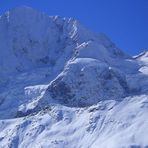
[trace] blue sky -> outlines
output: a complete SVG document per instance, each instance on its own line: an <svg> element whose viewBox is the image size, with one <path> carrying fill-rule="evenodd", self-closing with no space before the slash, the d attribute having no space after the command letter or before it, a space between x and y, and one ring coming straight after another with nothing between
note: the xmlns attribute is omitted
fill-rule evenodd
<svg viewBox="0 0 148 148"><path fill-rule="evenodd" d="M129 54L134 55L148 48L148 0L0 0L0 15L7 10L13 8L17 6L24 5L30 6L37 9L45 12L50 15L58 15L68 17L73 17L79 20L80 22L91 30L97 32L102 32L109 36L114 43L120 48Z"/></svg>

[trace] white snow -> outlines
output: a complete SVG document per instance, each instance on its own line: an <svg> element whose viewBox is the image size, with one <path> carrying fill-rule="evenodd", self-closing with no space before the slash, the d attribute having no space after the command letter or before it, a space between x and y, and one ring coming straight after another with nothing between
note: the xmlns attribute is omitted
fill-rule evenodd
<svg viewBox="0 0 148 148"><path fill-rule="evenodd" d="M102 33L93 33L81 25L77 20L70 18L64 18L57 16L49 16L26 6L22 6L9 11L4 14L0 18L0 87L0 148L80 148L147 148L148 146L148 88L148 51L132 58L124 53Z"/></svg>

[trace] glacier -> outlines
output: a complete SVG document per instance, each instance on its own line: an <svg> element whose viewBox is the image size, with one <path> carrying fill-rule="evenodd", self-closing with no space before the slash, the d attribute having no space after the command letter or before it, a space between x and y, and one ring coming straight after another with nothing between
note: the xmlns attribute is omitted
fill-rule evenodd
<svg viewBox="0 0 148 148"><path fill-rule="evenodd" d="M114 44L105 34L92 32L86 28L78 21L72 18L66 18L58 16L50 16L26 6L21 6L8 11L0 16L0 109L0 148L80 148L148 148L148 118L148 51L132 57L125 53Z"/></svg>

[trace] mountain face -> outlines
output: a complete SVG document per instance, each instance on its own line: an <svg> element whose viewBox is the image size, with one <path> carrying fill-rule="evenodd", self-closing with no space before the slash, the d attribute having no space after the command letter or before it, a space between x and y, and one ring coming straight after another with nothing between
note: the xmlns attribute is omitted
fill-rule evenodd
<svg viewBox="0 0 148 148"><path fill-rule="evenodd" d="M80 24L77 20L70 18L64 18L57 16L49 16L45 14L28 7L23 6L11 10L0 16L0 109L0 147L3 148L47 148L113 148L148 148L148 136L147 138L148 129L148 51L144 52L137 56L133 57L128 56L123 52L105 35L101 33L93 33Z"/></svg>

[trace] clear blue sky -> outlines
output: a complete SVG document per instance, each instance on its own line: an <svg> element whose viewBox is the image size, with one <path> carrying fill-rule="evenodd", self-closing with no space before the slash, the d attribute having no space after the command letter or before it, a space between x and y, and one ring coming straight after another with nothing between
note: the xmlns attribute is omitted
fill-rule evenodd
<svg viewBox="0 0 148 148"><path fill-rule="evenodd" d="M17 6L24 5L30 6L37 9L45 12L50 15L57 15L69 17L73 17L77 19L84 25L93 31L98 32L103 32L108 35L117 46L129 54L134 55L140 52L144 49L148 49L148 0L0 0L0 15L7 10L13 8Z"/></svg>

